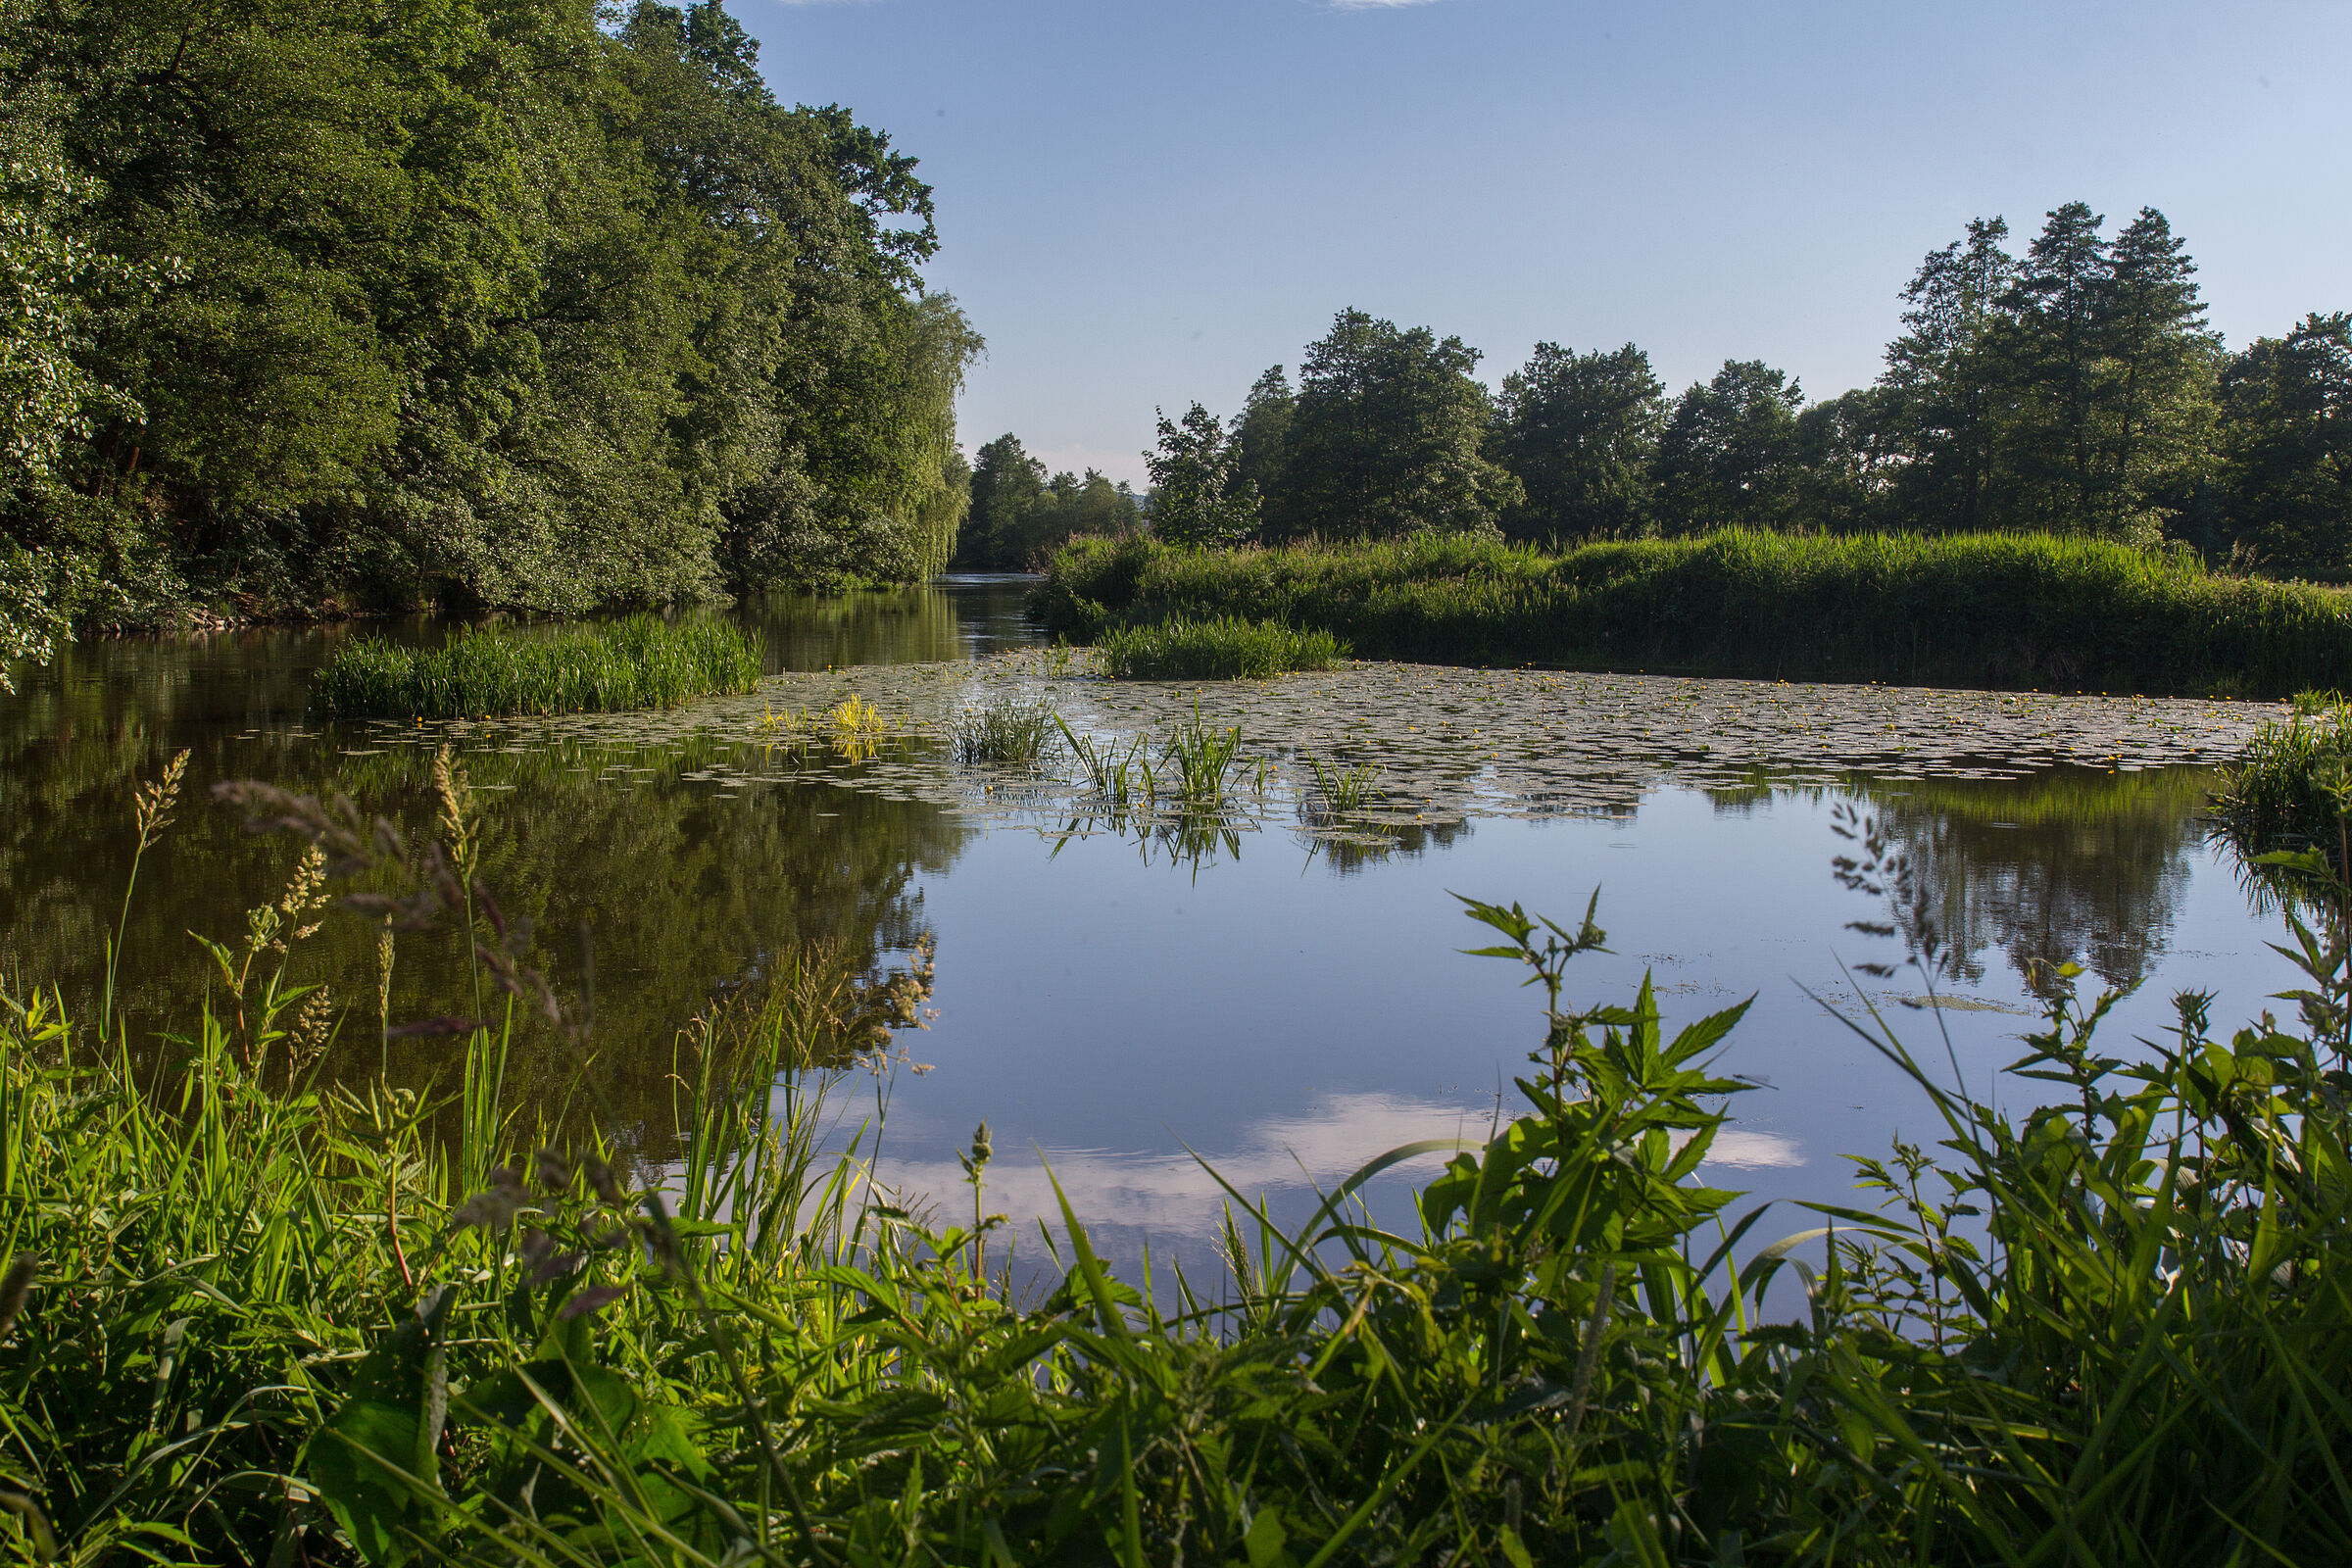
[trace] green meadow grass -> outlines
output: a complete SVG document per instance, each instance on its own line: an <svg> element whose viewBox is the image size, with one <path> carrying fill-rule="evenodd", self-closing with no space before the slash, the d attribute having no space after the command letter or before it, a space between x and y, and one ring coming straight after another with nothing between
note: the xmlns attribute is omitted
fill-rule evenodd
<svg viewBox="0 0 2352 1568"><path fill-rule="evenodd" d="M312 701L329 717L383 716L450 717L670 708L699 696L751 691L762 672L759 639L727 621L701 618L670 622L648 613L542 633L492 626L463 628L437 648L416 648L364 636L342 643L313 682Z"/></svg>
<svg viewBox="0 0 2352 1568"><path fill-rule="evenodd" d="M1076 540L1052 557L1037 607L1054 629L1100 641L1165 622L1234 617L1329 631L1360 657L1500 666L1528 663L1754 677L2279 698L2307 687L2352 686L2352 591L2206 574L2192 564L2112 544L2041 535L1850 535L1810 537L1732 531L1697 538L1591 544L1557 553L1468 539L1429 537L1391 543L1205 552L1136 541Z"/></svg>
<svg viewBox="0 0 2352 1568"><path fill-rule="evenodd" d="M1284 623L1227 616L1194 619L1178 615L1165 620L1112 629L1101 636L1097 651L1105 674L1115 679L1262 679L1290 671L1321 671L1348 655L1345 646L1327 630L1298 630Z"/></svg>
<svg viewBox="0 0 2352 1568"><path fill-rule="evenodd" d="M2154 1051L2103 1054L2098 1004L2060 990L2016 1069L2038 1076L2041 1109L1976 1102L1865 1019L1849 1040L1909 1077L1938 1141L1857 1163L1853 1200L1768 1210L1706 1183L1706 1156L1743 1084L1711 1068L1744 1006L1668 1030L1646 983L1630 1004L1573 1002L1571 967L1604 933L1471 903L1485 949L1537 989L1516 1113L1490 1138L1407 1146L1366 1163L1289 1228L1232 1189L1220 1257L1151 1294L1113 1276L1066 1200L1036 1286L1010 1272L984 1125L961 1157L970 1187L927 1217L865 1185L866 1141L826 1152L831 1067L876 1059L923 1012L930 963L865 978L817 952L776 955L765 988L709 1011L677 1040L680 1146L633 1168L615 1120L562 1138L506 1089L505 1035L471 1021L343 1017L394 1052L419 1027L467 1034L464 1073L439 1095L310 1076L323 1029L296 933L189 1013L173 1051L145 1054L15 982L0 1001L0 1541L15 1556L84 1563L967 1564L2103 1564L2337 1562L2352 1558L2352 1113L2340 1092L2352 1001L2338 883L2305 941L2306 1021L2215 1037L2194 995ZM422 962L466 929L485 995L539 1008L586 1060L596 1042L514 944L461 896L479 834L446 759L444 839L418 860L356 809L248 784L224 790L259 820L311 839L318 866L358 878L357 912ZM1434 1152L1410 1220L1382 1228L1357 1200L1367 1181Z"/></svg>

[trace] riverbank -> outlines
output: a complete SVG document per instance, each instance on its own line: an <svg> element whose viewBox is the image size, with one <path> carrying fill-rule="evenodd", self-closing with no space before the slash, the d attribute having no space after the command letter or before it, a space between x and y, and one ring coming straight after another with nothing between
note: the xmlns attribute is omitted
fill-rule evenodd
<svg viewBox="0 0 2352 1568"><path fill-rule="evenodd" d="M552 1099L514 1092L504 1037L457 1018L411 1024L368 997L341 1024L389 1055L426 1030L472 1030L458 1087L444 1097L308 1077L332 1014L304 990L304 933L328 864L398 900L384 967L450 960L440 935L471 933L484 1000L525 1004L593 1054L589 1015L544 986L524 948L400 857L398 836L340 807L246 785L224 798L318 849L217 1009L190 1003L173 1061L142 1064L31 989L0 1005L0 1123L13 1129L0 1203L0 1401L18 1497L0 1528L74 1560L169 1542L173 1561L340 1560L777 1562L1232 1561L1805 1562L2026 1561L2052 1540L2087 1562L2326 1560L2341 1544L2347 1266L2342 1205L2327 1187L2351 1128L2317 1060L2328 1043L2277 1032L2216 1040L2191 1016L2175 1058L2129 1075L2092 1050L2092 1023L2059 992L2028 1052L2061 1082L2055 1106L2008 1113L1956 1097L1876 1036L1940 1111L1942 1148L1864 1167L1826 1272L1811 1221L1702 1184L1727 1101L1752 1087L1709 1070L1745 1004L1668 1034L1646 984L1632 1006L1588 1013L1575 958L1604 934L1475 905L1473 933L1536 989L1515 1120L1449 1152L1404 1235L1358 1226L1345 1195L1412 1149L1376 1158L1300 1227L1230 1220L1223 1269L1153 1301L1111 1276L1066 1202L1045 1282L1022 1289L990 1207L1005 1170L982 1126L964 1154L972 1183L924 1216L817 1143L829 1067L886 1062L929 999L929 957L872 975L792 949L676 1041L680 1142L643 1157L586 1077ZM440 856L463 868L485 827L446 764ZM2352 984L2325 940L2310 985L2339 1004ZM539 1117L577 1096L596 1107L570 1136ZM169 830L169 799L143 808L141 842Z"/></svg>
<svg viewBox="0 0 2352 1568"><path fill-rule="evenodd" d="M1806 537L1729 531L1698 538L1592 544L1556 554L1462 539L1229 551L1190 551L1145 541L1077 540L1051 558L1036 606L1051 629L1079 641L1170 619L1232 615L1332 632L1363 657L1469 665L1526 665L1756 678L2271 699L2312 688L2352 686L2352 591L2209 574L2187 564L2116 545L2034 535Z"/></svg>

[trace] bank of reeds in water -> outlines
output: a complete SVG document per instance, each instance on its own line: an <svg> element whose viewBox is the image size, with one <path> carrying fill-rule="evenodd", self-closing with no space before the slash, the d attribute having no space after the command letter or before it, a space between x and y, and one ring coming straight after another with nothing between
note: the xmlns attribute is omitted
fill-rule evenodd
<svg viewBox="0 0 2352 1568"><path fill-rule="evenodd" d="M760 640L730 622L710 617L668 621L649 613L546 631L489 626L462 628L436 647L414 647L365 635L342 643L312 683L312 702L329 717L386 716L435 718L653 709L676 706L699 696L751 692L762 674Z"/></svg>
<svg viewBox="0 0 2352 1568"><path fill-rule="evenodd" d="M1104 632L1096 649L1104 673L1115 679L1264 679L1289 671L1322 671L1347 655L1344 645L1327 630L1301 630L1277 621L1252 620L1228 615L1197 620L1181 616Z"/></svg>
<svg viewBox="0 0 2352 1568"><path fill-rule="evenodd" d="M0 1539L74 1562L726 1564L1044 1563L2244 1564L2352 1560L2352 1116L2338 1091L2352 1010L2337 901L2304 951L2305 1022L2212 1035L2201 996L2180 998L2177 1033L2126 1063L2095 1039L2105 1009L2059 994L2021 1061L2052 1102L2017 1111L1970 1101L1869 1022L1855 1032L1916 1084L1938 1139L1860 1165L1860 1198L1777 1219L1701 1180L1739 1083L1709 1066L1742 1007L1668 1032L1646 983L1629 1006L1569 1001L1569 969L1603 934L1472 904L1488 947L1539 988L1519 1112L1490 1140L1407 1146L1368 1162L1287 1230L1235 1192L1218 1271L1148 1296L1115 1279L1065 1200L1048 1290L1017 1288L988 1204L985 1129L965 1157L972 1188L932 1222L872 1197L857 1160L818 1147L819 1037L873 1050L919 1016L927 968L878 983L785 984L681 1042L675 1162L634 1173L612 1161L619 1125L559 1142L503 1093L503 1038L479 1029L449 1097L310 1081L278 1051L301 988L286 984L234 1025L192 1002L180 1049L138 1065L29 988L0 1007ZM448 875L448 845L416 855L354 810L249 785L230 795L362 881L361 914L416 928L475 923L486 982L591 1050L582 1026ZM1405 1226L1373 1224L1356 1200L1374 1176L1429 1152L1449 1154Z"/></svg>
<svg viewBox="0 0 2352 1568"><path fill-rule="evenodd" d="M2311 687L2352 688L2352 591L2209 574L2188 559L2085 539L2011 534L1794 536L1735 530L1687 539L1593 543L1553 552L1460 537L1221 551L1179 548L1145 540L1078 539L1052 557L1036 605L1053 629L1104 644L1165 621L1230 617L1331 632L1363 658L1506 666L1524 663L1744 677L2278 698Z"/></svg>

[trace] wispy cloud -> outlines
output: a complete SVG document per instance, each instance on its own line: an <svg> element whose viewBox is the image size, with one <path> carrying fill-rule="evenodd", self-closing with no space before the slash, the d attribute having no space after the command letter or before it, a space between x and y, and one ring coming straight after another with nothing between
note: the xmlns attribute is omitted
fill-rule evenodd
<svg viewBox="0 0 2352 1568"><path fill-rule="evenodd" d="M1426 1139L1460 1139L1475 1147L1489 1135L1491 1109L1373 1094L1331 1096L1303 1114L1260 1118L1244 1129L1232 1148L1202 1154L1224 1180L1244 1195L1280 1195L1333 1186L1382 1152ZM1048 1149L1044 1157L1085 1225L1132 1227L1160 1237L1214 1237L1229 1196L1213 1175L1189 1155L1147 1154L1085 1149ZM1058 1230L1058 1205L1046 1166L1008 1151L988 1171L987 1205L1028 1231L1033 1218L1045 1218ZM962 1171L952 1161L884 1160L877 1179L910 1198L927 1197L952 1215L962 1202ZM1725 1128L1710 1149L1708 1165L1743 1169L1795 1167L1804 1163L1800 1146L1777 1135ZM1440 1152L1395 1167L1396 1177L1427 1179L1448 1156Z"/></svg>

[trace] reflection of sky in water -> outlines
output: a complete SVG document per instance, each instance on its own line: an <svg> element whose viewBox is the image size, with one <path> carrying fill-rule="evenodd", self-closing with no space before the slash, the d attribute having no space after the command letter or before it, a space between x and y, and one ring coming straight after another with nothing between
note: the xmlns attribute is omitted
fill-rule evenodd
<svg viewBox="0 0 2352 1568"><path fill-rule="evenodd" d="M1328 1187L1382 1151L1416 1139L1480 1135L1539 1039L1540 999L1507 963L1458 955L1480 938L1452 890L1571 919L1595 886L1613 950L1571 966L1568 1001L1626 1000L1648 968L1670 1030L1754 994L1719 1063L1764 1086L1739 1099L1708 1177L1772 1198L1850 1199L1842 1153L1884 1153L1890 1139L1936 1140L1923 1096L1805 991L1851 1011L1866 996L1938 1076L2016 1102L2028 1086L1996 1079L2037 1012L2016 956L2091 956L2151 976L2102 1029L2110 1050L2166 1030L2176 990L2214 989L2216 1027L2254 1015L2289 979L2226 862L2177 806L2119 828L2060 821L2074 848L2020 844L2021 826L1990 810L1982 848L1939 813L1914 839L1936 908L1957 908L1972 960L1934 982L1960 1004L1940 1014L1900 1004L1928 988L1897 943L1846 929L1887 911L1832 877L1834 792L1800 792L1723 806L1693 791L1659 791L1631 819L1478 820L1447 847L1361 865L1343 877L1282 834L1245 834L1240 858L1174 870L1106 836L1052 847L1018 828L990 831L919 890L938 940L940 1019L911 1049L933 1071L898 1083L884 1145L883 1179L935 1197L952 1215L969 1200L953 1157L984 1115L996 1134L989 1202L1034 1236L1029 1217L1054 1211L1037 1152L1049 1157L1083 1218L1113 1229L1112 1250L1192 1251L1212 1228L1224 1195L1185 1151L1188 1143L1240 1189L1297 1217L1311 1207L1310 1183ZM1409 1222L1402 1173L1375 1184L1377 1213ZM1885 981L1840 967L1873 959L1898 965Z"/></svg>

